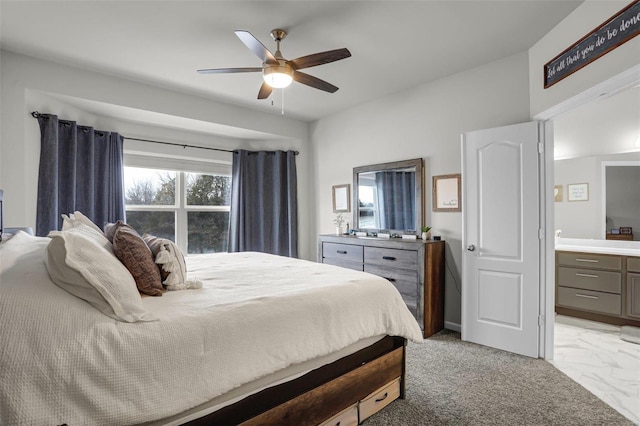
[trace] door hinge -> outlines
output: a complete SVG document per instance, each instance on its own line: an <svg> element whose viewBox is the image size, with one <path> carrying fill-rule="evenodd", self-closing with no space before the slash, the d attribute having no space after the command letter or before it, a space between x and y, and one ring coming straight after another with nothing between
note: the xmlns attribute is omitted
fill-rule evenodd
<svg viewBox="0 0 640 426"><path fill-rule="evenodd" d="M538 236L539 240L543 240L545 236L545 232L544 229L540 228L539 227Z"/></svg>
<svg viewBox="0 0 640 426"><path fill-rule="evenodd" d="M545 321L545 317L543 315L539 315L538 318L538 326L541 327L544 325Z"/></svg>
<svg viewBox="0 0 640 426"><path fill-rule="evenodd" d="M538 153L542 154L543 152L544 154L544 144L540 142L538 142Z"/></svg>

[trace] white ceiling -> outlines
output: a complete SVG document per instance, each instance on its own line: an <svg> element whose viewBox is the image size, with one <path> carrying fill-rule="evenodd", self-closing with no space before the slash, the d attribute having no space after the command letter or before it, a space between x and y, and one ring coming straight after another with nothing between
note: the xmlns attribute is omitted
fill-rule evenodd
<svg viewBox="0 0 640 426"><path fill-rule="evenodd" d="M280 114L280 92L273 95L274 102L255 99L262 77L256 73L216 75L199 75L195 69L206 68L260 66L260 60L249 51L232 32L237 29L248 30L274 52L275 46L268 33L275 28L284 28L290 33L281 46L282 53L289 59L321 51L345 47L351 51L352 58L308 69L308 73L332 83L341 89L332 95L295 83L285 90L284 109L290 117L311 121L365 102L514 54L528 49L580 4L583 0L445 1L144 1L19 1L0 0L0 45L4 49L164 87L276 114Z"/></svg>

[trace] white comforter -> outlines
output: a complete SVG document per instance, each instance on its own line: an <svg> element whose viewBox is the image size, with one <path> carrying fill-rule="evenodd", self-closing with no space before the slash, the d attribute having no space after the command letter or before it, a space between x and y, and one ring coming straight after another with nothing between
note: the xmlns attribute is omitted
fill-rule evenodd
<svg viewBox="0 0 640 426"><path fill-rule="evenodd" d="M395 288L384 279L368 274L316 263L257 253L204 255L187 258L189 276L204 281L203 289L171 292L157 298L143 298L143 305L159 317L160 321L131 324L117 321L104 315L84 301L69 294L50 281L43 260L48 239L20 234L0 246L0 424L47 424L51 425L132 424L163 418L196 406L245 383L291 365L339 350L363 338L386 334L422 341L420 330Z"/></svg>

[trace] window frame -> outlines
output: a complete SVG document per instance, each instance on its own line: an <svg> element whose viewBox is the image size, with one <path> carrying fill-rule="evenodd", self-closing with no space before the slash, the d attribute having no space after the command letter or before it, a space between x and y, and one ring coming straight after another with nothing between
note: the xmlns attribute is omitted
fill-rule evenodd
<svg viewBox="0 0 640 426"><path fill-rule="evenodd" d="M137 162L127 162L125 157L124 168L140 168L151 169L161 171L168 171L176 173L175 188L175 205L135 205L125 204L125 211L174 211L174 233L175 243L185 255L189 255L188 248L188 213L194 211L219 212L230 212L230 205L222 206L187 206L186 176L188 173L224 176L231 178L231 166L218 165L211 170L197 171L207 167L188 167L188 170L181 170L175 167L159 166L153 166L148 164L138 165ZM228 169L228 173L225 173L225 169Z"/></svg>

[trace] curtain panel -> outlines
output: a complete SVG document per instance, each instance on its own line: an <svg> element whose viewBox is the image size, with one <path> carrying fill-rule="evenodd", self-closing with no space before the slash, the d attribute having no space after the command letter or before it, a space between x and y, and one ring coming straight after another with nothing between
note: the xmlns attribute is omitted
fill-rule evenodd
<svg viewBox="0 0 640 426"><path fill-rule="evenodd" d="M76 211L80 211L101 227L105 222L113 222L125 219L124 192L123 137L116 132L96 131L91 127L78 125L72 121L60 120L57 116L49 114L39 114L38 118L41 134L41 146L39 170L36 227L36 235L45 236L51 230L61 229L62 223L61 215Z"/></svg>
<svg viewBox="0 0 640 426"><path fill-rule="evenodd" d="M413 228L415 223L414 215L415 209L415 200L413 196L415 185L415 172L380 172L376 173L376 185L378 197L380 225L383 229L397 229L408 230Z"/></svg>
<svg viewBox="0 0 640 426"><path fill-rule="evenodd" d="M294 151L255 151L237 150L233 152L232 177L232 188L230 214L229 252L256 251L292 257L297 257L297 178Z"/></svg>

